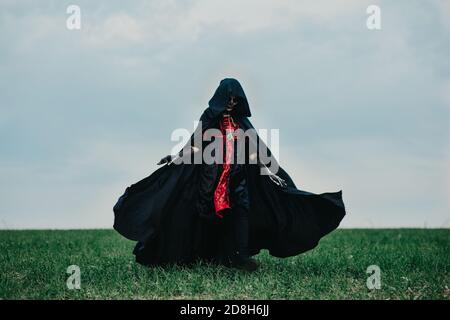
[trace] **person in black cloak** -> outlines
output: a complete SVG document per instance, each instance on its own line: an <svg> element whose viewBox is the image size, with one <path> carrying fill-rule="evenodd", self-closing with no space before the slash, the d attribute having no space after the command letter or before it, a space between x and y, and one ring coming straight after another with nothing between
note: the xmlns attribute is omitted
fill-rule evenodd
<svg viewBox="0 0 450 320"><path fill-rule="evenodd" d="M133 252L138 263L149 266L171 264L191 264L200 260L252 271L258 269L259 263L251 257L266 248L270 255L282 258L297 255L314 248L322 237L337 228L346 213L342 197L342 191L316 194L298 189L290 177L279 165L269 149L259 137L249 119L251 115L248 101L241 85L236 79L227 78L222 80L200 118L199 124L186 145L178 154L166 156L158 162L164 165L147 177L128 187L114 206L114 229L127 238L138 242ZM215 161L204 161L202 151L211 144L213 140L218 142L224 152L211 153L217 156ZM244 141L244 161L237 159L238 149L235 140ZM214 140L206 137L209 129L215 130ZM247 136L236 134L243 131L255 133Z"/></svg>

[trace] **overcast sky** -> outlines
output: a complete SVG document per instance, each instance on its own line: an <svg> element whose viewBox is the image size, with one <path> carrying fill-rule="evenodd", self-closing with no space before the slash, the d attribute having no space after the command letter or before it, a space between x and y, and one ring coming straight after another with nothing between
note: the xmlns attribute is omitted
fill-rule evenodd
<svg viewBox="0 0 450 320"><path fill-rule="evenodd" d="M342 224L346 227L450 227L450 0L345 1L266 1L262 0L132 1L24 1L0 0L0 228L111 228L113 221L112 207L127 186L147 176L157 168L155 163L174 147L169 135L177 128L192 129L222 77L238 78L245 90L253 113L251 120L256 128L280 128L280 162L301 189L317 193L342 190L348 213ZM81 9L81 30L66 29L67 6L76 3ZM381 30L368 30L366 9L371 3L381 7Z"/></svg>

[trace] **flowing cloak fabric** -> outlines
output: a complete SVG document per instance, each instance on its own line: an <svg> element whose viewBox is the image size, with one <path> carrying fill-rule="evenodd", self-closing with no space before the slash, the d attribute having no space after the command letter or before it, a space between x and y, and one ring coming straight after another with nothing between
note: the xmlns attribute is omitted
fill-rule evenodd
<svg viewBox="0 0 450 320"><path fill-rule="evenodd" d="M191 263L200 259L212 262L225 263L233 249L232 215L228 215L223 219L214 219L214 207L212 203L214 182L220 174L220 165L184 163L176 164L172 163L163 166L145 178L127 187L113 208L115 218L114 229L128 239L138 241L134 250L137 262L146 265L160 265L170 263ZM254 164L244 164L249 197L249 249L251 255L259 253L261 249L267 249L272 256L279 257L294 256L314 248L322 237L337 228L346 213L342 197L342 191L316 194L298 189L288 174L280 166L277 175L286 181L287 187L276 185L267 175L261 175L259 166ZM244 92L238 81L230 77L221 81L208 106L200 118L201 124L192 135L188 144L193 145L196 137L201 136L207 128L218 128L218 120L225 110L230 95L238 96L238 104L233 111L233 116L243 130L254 129L249 119L251 115L248 102ZM262 144L270 155L270 150L258 136L256 143L259 149ZM202 148L207 143L202 141Z"/></svg>

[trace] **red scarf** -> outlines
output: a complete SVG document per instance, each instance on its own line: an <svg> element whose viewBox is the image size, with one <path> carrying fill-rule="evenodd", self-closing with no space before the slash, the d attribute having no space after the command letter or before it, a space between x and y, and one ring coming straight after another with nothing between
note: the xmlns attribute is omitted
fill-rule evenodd
<svg viewBox="0 0 450 320"><path fill-rule="evenodd" d="M216 188L214 194L214 202L216 215L221 218L223 218L223 214L221 212L226 209L230 209L231 207L229 196L229 188L231 165L232 160L234 153L234 141L236 138L234 135L234 131L240 127L232 120L231 116L223 116L220 122L220 129L222 133L222 138L226 139L225 140L224 157L223 169Z"/></svg>

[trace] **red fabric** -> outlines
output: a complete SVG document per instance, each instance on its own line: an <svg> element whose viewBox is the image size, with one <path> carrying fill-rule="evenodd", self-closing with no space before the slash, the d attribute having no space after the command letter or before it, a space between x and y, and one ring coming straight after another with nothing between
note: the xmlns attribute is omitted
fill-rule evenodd
<svg viewBox="0 0 450 320"><path fill-rule="evenodd" d="M214 193L214 202L216 215L221 218L223 218L223 214L221 212L226 209L230 209L231 207L229 195L229 188L231 165L232 160L234 152L234 141L236 137L233 132L238 129L238 125L232 121L231 116L224 116L220 122L220 129L222 133L222 136L225 140L223 169Z"/></svg>

